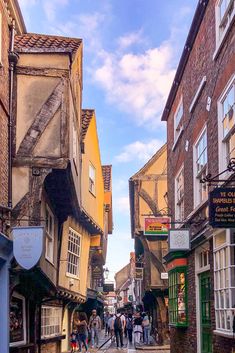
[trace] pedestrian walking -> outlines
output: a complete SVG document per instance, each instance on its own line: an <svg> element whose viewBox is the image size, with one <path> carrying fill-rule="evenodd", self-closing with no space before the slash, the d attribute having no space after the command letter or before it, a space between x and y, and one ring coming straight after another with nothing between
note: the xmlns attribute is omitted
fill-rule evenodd
<svg viewBox="0 0 235 353"><path fill-rule="evenodd" d="M112 342L113 341L114 335L114 322L115 318L113 314L111 314L109 319L108 322L108 332L111 337Z"/></svg>
<svg viewBox="0 0 235 353"><path fill-rule="evenodd" d="M117 349L123 348L123 335L125 328L126 322L125 324L125 319L124 314L123 316L119 310L118 311L116 317L114 321L113 328L114 326L114 333L115 333Z"/></svg>
<svg viewBox="0 0 235 353"><path fill-rule="evenodd" d="M92 309L92 314L89 320L89 328L91 331L91 340L92 344L91 348L97 347L98 349L99 343L99 337L101 329L101 320L97 313L96 309L94 309L93 311Z"/></svg>
<svg viewBox="0 0 235 353"><path fill-rule="evenodd" d="M126 319L126 327L128 336L128 340L131 344L132 343L133 331L133 318L131 313L129 313L127 318Z"/></svg>
<svg viewBox="0 0 235 353"><path fill-rule="evenodd" d="M109 312L106 312L104 316L104 320L105 330L105 335L106 337L109 333L109 328L108 323L110 316Z"/></svg>
<svg viewBox="0 0 235 353"><path fill-rule="evenodd" d="M88 321L86 313L82 312L80 313L79 314L79 320L77 326L77 331L79 348L79 352L83 351L82 350L82 346L83 344L85 348L85 352L88 352L88 346L87 342L88 338Z"/></svg>
<svg viewBox="0 0 235 353"><path fill-rule="evenodd" d="M143 333L142 324L143 319L142 318L140 312L137 312L134 319L134 340L135 344L140 344L140 341Z"/></svg>
<svg viewBox="0 0 235 353"><path fill-rule="evenodd" d="M150 331L151 327L149 315L147 313L143 313L143 319L142 324L144 332L144 343L147 345L151 344L150 343Z"/></svg>

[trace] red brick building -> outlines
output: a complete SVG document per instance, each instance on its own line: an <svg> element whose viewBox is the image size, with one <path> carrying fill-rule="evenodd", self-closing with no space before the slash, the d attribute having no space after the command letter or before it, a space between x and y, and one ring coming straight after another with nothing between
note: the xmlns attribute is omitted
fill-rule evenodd
<svg viewBox="0 0 235 353"><path fill-rule="evenodd" d="M169 311L171 330L171 353L206 353L216 352L231 353L234 348L233 332L235 300L235 240L233 229L213 228L209 225L208 212L208 193L223 182L201 183L200 181L210 173L212 177L225 170L235 151L235 66L235 0L227 1L206 0L199 1L174 80L162 117L162 121L167 121L168 171L168 202L175 228L188 228L190 232L190 251L170 251L166 257L169 270ZM220 178L231 179L232 172L224 172ZM231 181L224 184L230 187L235 185Z"/></svg>

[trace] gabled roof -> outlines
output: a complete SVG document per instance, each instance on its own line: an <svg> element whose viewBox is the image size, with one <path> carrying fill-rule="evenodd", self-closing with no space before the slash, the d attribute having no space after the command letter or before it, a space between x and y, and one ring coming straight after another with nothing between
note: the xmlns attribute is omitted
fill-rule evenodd
<svg viewBox="0 0 235 353"><path fill-rule="evenodd" d="M167 149L167 143L166 143L151 157L141 169L130 178L130 181L134 179L140 175L142 175L151 165L155 163L155 162Z"/></svg>
<svg viewBox="0 0 235 353"><path fill-rule="evenodd" d="M92 109L82 109L82 142L84 142L86 135L88 129L93 116L94 116L94 110Z"/></svg>
<svg viewBox="0 0 235 353"><path fill-rule="evenodd" d="M66 37L51 35L40 34L30 33L20 35L16 35L15 40L14 47L17 52L25 53L30 52L51 52L68 53L75 54L82 42L82 39Z"/></svg>
<svg viewBox="0 0 235 353"><path fill-rule="evenodd" d="M102 171L104 183L104 190L107 191L111 191L112 187L111 181L112 175L112 165L103 165L102 167Z"/></svg>

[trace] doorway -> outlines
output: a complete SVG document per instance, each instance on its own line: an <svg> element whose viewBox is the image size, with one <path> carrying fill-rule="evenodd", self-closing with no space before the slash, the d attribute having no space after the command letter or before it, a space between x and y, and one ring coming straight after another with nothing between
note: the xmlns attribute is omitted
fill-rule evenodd
<svg viewBox="0 0 235 353"><path fill-rule="evenodd" d="M200 317L201 337L201 353L212 353L212 344L211 321L211 285L210 272L208 271L200 274L199 275L199 285L200 289L199 291L200 299L199 297L200 307Z"/></svg>

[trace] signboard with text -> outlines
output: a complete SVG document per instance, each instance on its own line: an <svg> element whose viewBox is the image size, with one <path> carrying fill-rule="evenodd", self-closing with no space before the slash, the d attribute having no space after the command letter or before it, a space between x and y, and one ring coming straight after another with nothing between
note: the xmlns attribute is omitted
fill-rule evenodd
<svg viewBox="0 0 235 353"><path fill-rule="evenodd" d="M143 268L140 268L136 267L135 270L135 279L138 280L143 280Z"/></svg>
<svg viewBox="0 0 235 353"><path fill-rule="evenodd" d="M170 223L171 221L169 217L147 217L145 218L144 227L144 235L155 236L162 238L167 238L168 234L168 231L170 227Z"/></svg>
<svg viewBox="0 0 235 353"><path fill-rule="evenodd" d="M19 265L24 269L28 270L35 266L39 260L41 256L43 247L43 240L44 228L40 226L36 227L15 227L12 229L13 241L13 252L16 260Z"/></svg>
<svg viewBox="0 0 235 353"><path fill-rule="evenodd" d="M209 199L209 224L214 228L235 228L235 188L217 188L210 192Z"/></svg>
<svg viewBox="0 0 235 353"><path fill-rule="evenodd" d="M189 229L170 229L169 232L169 251L180 251L189 250L190 248L190 236Z"/></svg>

